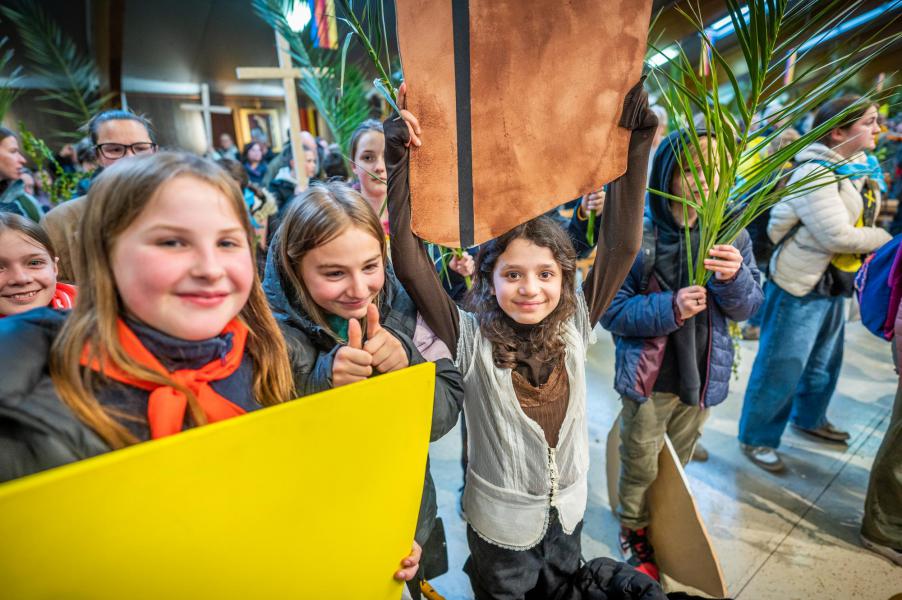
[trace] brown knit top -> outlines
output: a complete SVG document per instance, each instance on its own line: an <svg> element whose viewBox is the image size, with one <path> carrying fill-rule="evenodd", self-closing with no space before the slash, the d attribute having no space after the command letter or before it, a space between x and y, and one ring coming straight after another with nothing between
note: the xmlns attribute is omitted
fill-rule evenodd
<svg viewBox="0 0 902 600"><path fill-rule="evenodd" d="M514 390L520 405L525 414L542 428L546 441L550 447L556 447L559 439L559 432L569 405L570 385L564 360L559 360L544 383L535 386L517 370L513 370L511 374Z"/></svg>

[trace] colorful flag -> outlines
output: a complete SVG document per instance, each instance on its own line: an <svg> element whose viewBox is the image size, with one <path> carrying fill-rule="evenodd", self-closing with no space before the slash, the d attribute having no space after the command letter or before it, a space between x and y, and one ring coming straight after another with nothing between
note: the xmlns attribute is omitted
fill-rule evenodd
<svg viewBox="0 0 902 600"><path fill-rule="evenodd" d="M337 23L334 0L310 0L312 10L314 17L312 32L313 39L315 47L334 49L338 49L338 40Z"/></svg>
<svg viewBox="0 0 902 600"><path fill-rule="evenodd" d="M794 79L794 75L795 67L797 59L797 52L793 51L791 55L787 58L786 65L784 73L784 86L788 86L792 84Z"/></svg>

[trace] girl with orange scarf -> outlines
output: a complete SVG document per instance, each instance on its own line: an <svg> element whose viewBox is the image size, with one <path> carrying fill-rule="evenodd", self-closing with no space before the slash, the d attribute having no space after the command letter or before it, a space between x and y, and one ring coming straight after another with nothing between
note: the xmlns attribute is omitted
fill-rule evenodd
<svg viewBox="0 0 902 600"><path fill-rule="evenodd" d="M193 155L165 152L124 160L106 170L92 185L79 235L83 245L78 272L89 274L80 286L78 302L69 316L42 308L0 320L0 482L235 416L294 398L292 375L285 342L269 309L258 278L254 260L254 234L239 187L221 167ZM420 550L416 548L395 574L396 579L411 580L417 570Z"/></svg>

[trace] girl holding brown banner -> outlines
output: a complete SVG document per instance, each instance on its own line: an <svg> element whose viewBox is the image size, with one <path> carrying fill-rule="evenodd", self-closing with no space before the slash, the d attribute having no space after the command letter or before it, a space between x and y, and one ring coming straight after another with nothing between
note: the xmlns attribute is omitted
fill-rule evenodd
<svg viewBox="0 0 902 600"><path fill-rule="evenodd" d="M431 329L450 347L464 379L469 461L463 500L471 556L465 567L477 599L537 597L552 598L572 585L581 562L580 532L587 499L588 445L586 422L585 356L593 327L620 286L639 248L649 150L657 122L640 82L626 96L619 125L631 131L626 173L611 184L603 214L597 258L581 289L575 287L575 252L563 229L545 217L522 224L484 245L477 259L474 286L467 298L471 312L460 310L445 293L422 243L410 230L409 145L419 146L419 123L408 111L385 123L392 258L396 272ZM400 106L404 107L405 89L402 85Z"/></svg>

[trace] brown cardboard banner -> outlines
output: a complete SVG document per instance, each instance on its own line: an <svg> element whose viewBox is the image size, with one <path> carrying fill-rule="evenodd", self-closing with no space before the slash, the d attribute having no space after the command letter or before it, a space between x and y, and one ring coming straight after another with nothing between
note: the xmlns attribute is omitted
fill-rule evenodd
<svg viewBox="0 0 902 600"><path fill-rule="evenodd" d="M551 5L536 0L397 0L397 24L404 75L408 88L408 108L419 118L423 131L423 146L411 152L412 229L423 239L452 247L480 244L624 174L630 132L618 126L624 96L640 78L646 46L652 0L606 2L579 0Z"/></svg>

